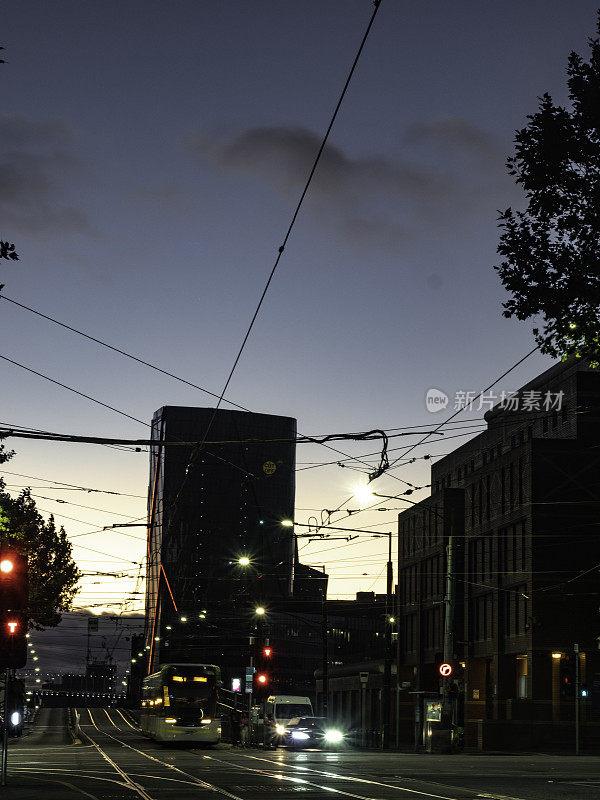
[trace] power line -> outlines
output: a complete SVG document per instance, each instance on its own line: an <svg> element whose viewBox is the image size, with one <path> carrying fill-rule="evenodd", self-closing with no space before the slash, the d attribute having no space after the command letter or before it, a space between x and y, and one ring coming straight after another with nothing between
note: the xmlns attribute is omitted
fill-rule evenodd
<svg viewBox="0 0 600 800"><path fill-rule="evenodd" d="M27 478L34 480L40 480L48 482L65 489L81 491L85 491L89 493L102 493L106 494L146 499L146 496L135 495L114 491L97 489L75 485L59 481L52 480L37 476L32 476L14 472L10 472L1 467L0 466L0 471L4 474Z"/></svg>
<svg viewBox="0 0 600 800"><path fill-rule="evenodd" d="M38 376L75 394L85 398L99 405L147 427L149 427L148 424L138 419L127 413L96 399L91 396L58 381L38 371L24 365L5 356L0 354L0 358L22 369Z"/></svg>

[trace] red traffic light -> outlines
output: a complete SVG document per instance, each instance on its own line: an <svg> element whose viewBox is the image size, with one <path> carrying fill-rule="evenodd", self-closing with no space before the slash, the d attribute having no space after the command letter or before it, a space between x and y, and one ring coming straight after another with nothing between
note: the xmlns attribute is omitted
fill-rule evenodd
<svg viewBox="0 0 600 800"><path fill-rule="evenodd" d="M7 547L0 551L0 612L8 612L12 614L19 612L26 612L29 604L28 573L27 555Z"/></svg>
<svg viewBox="0 0 600 800"><path fill-rule="evenodd" d="M265 647L263 651L265 657L270 657L272 653L272 651L270 647Z"/></svg>
<svg viewBox="0 0 600 800"><path fill-rule="evenodd" d="M262 673L257 676L257 682L262 685L264 685L267 683L268 679L267 675L263 673Z"/></svg>
<svg viewBox="0 0 600 800"><path fill-rule="evenodd" d="M11 620L6 623L7 628L10 635L14 635L14 634L19 632L20 625L19 621L14 620L14 621Z"/></svg>

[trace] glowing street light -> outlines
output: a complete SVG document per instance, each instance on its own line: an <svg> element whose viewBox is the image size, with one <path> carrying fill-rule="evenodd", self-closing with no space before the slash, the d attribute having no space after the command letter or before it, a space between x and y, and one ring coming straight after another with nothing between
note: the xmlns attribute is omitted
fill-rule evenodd
<svg viewBox="0 0 600 800"><path fill-rule="evenodd" d="M292 527L294 526L294 522L293 521L288 519L283 519L280 524L284 527Z"/></svg>
<svg viewBox="0 0 600 800"><path fill-rule="evenodd" d="M360 484L353 487L352 491L354 496L361 506L361 507L373 504L376 500L376 496L366 484Z"/></svg>
<svg viewBox="0 0 600 800"><path fill-rule="evenodd" d="M247 556L243 556L238 559L238 564L242 566L247 566L250 564L250 560Z"/></svg>
<svg viewBox="0 0 600 800"><path fill-rule="evenodd" d="M263 616L265 613L265 608L261 606L260 606L255 609L255 614L259 616Z"/></svg>

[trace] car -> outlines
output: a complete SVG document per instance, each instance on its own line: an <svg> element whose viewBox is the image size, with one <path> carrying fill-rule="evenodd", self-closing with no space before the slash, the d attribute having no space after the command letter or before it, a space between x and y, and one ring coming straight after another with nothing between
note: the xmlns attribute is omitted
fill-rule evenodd
<svg viewBox="0 0 600 800"><path fill-rule="evenodd" d="M340 746L344 741L344 734L340 727L323 717L297 717L290 720L284 729L283 738L283 743L292 748L309 747L330 747Z"/></svg>

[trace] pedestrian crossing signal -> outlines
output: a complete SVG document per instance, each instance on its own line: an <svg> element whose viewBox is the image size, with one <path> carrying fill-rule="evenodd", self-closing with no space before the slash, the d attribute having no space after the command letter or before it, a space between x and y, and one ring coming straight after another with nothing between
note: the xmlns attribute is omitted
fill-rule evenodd
<svg viewBox="0 0 600 800"><path fill-rule="evenodd" d="M0 612L0 668L6 668L19 669L25 667L27 662L27 642L26 638L27 628L27 619L25 615L21 613L16 614L11 612Z"/></svg>

